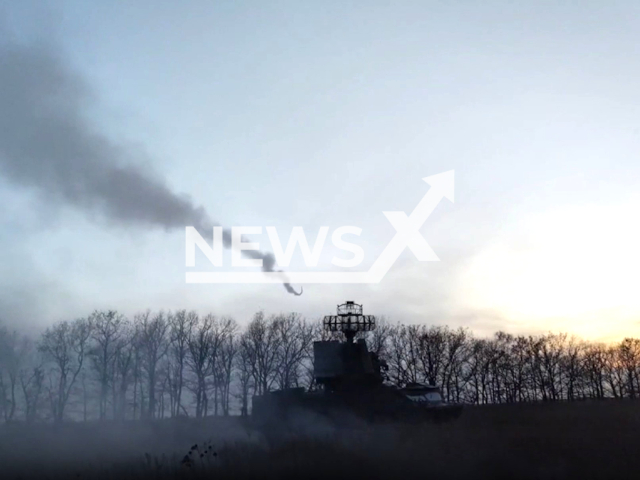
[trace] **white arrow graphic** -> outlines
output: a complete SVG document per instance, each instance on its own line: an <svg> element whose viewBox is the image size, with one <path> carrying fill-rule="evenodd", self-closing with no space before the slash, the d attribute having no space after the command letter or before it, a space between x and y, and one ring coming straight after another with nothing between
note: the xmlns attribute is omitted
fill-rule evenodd
<svg viewBox="0 0 640 480"><path fill-rule="evenodd" d="M431 187L427 193L421 200L409 217L403 212L383 212L397 231L394 237L373 265L369 271L376 279L376 284L384 277L407 245L420 261L439 261L438 257L421 235L419 231L440 201L444 197L454 202L454 170L423 178Z"/></svg>
<svg viewBox="0 0 640 480"><path fill-rule="evenodd" d="M438 261L440 260L419 231L444 196L454 203L454 170L423 178L431 187L409 216L403 211L383 212L397 232L368 271L362 272L249 272L186 272L186 283L281 283L285 281L298 284L319 283L379 283L384 277L407 246L412 251L419 261Z"/></svg>

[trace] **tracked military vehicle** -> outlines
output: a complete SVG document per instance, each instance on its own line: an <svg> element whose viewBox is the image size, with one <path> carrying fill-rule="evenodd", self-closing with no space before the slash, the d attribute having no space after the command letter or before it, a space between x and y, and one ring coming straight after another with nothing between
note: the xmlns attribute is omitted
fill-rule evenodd
<svg viewBox="0 0 640 480"><path fill-rule="evenodd" d="M279 426L288 424L306 413L340 425L355 419L367 422L437 422L455 420L462 413L462 405L447 404L443 400L438 386L413 383L401 386L390 384L385 378L385 373L388 369L386 362L368 349L364 339L354 340L358 332L369 331L375 329L375 318L371 315L364 315L362 305L349 301L337 307L337 314L324 317L323 324L324 329L331 332L340 332L345 336L343 341L317 341L313 343L315 389L295 388L274 391L253 397L252 416L255 423L264 426Z"/></svg>

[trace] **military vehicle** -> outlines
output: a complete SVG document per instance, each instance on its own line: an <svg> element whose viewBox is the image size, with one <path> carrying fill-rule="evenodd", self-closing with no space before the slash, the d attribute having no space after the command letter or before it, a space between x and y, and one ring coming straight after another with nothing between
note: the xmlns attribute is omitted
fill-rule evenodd
<svg viewBox="0 0 640 480"><path fill-rule="evenodd" d="M462 414L462 405L447 404L443 400L438 386L413 383L401 386L392 384L386 380L387 364L373 352L369 352L364 339L355 340L357 333L375 329L375 316L364 315L362 305L349 301L337 307L337 315L324 316L323 327L330 332L342 332L345 341L316 341L313 345L313 371L316 388L309 390L302 388L290 388L253 396L252 403L252 416L255 423L264 426L278 427L292 422L302 414L312 414L339 425L355 419L370 422L438 422L454 420Z"/></svg>

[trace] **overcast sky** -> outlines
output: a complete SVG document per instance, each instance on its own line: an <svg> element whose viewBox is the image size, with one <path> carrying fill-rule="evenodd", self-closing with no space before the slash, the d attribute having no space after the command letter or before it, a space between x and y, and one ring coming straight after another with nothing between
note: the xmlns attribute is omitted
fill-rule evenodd
<svg viewBox="0 0 640 480"><path fill-rule="evenodd" d="M475 333L566 331L588 338L611 339L640 334L640 190L640 6L635 2L388 2L28 1L0 0L0 225L0 316L11 325L39 327L109 307L131 314L144 309L189 309L233 316L243 323L256 311L295 311L312 318L331 313L346 299L363 303L366 313L385 315L394 321L470 327ZM303 226L312 243L320 227L358 226L363 234L348 238L366 251L360 270L367 270L396 232L382 211L411 211L430 188L421 178L455 169L455 203L443 199L421 231L441 261L420 263L408 248L379 285L305 285L303 296L289 295L281 285L186 285L184 228L204 210L208 219L226 226L276 226L284 242L293 226ZM327 243L316 271L334 270L332 255L348 257ZM265 252L271 250L266 234L252 237ZM305 270L299 251L288 270ZM196 270L213 270L204 256L199 255ZM115 186L123 170L129 177Z"/></svg>

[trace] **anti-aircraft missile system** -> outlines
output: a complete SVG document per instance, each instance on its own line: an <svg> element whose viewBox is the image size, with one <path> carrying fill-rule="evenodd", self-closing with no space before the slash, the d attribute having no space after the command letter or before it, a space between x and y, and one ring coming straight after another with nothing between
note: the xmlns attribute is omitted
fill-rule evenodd
<svg viewBox="0 0 640 480"><path fill-rule="evenodd" d="M252 402L252 417L257 424L274 426L285 425L297 414L304 412L316 414L333 423L340 423L349 418L359 418L368 422L438 422L455 420L462 412L462 405L444 403L439 386L414 383L400 386L391 384L385 380L386 362L368 349L364 339L354 340L357 333L375 329L375 318L371 315L364 315L362 305L348 301L337 307L337 314L324 317L323 326L326 331L344 333L345 341L316 341L313 345L313 371L316 388L311 391L301 388L284 389L254 396Z"/></svg>

